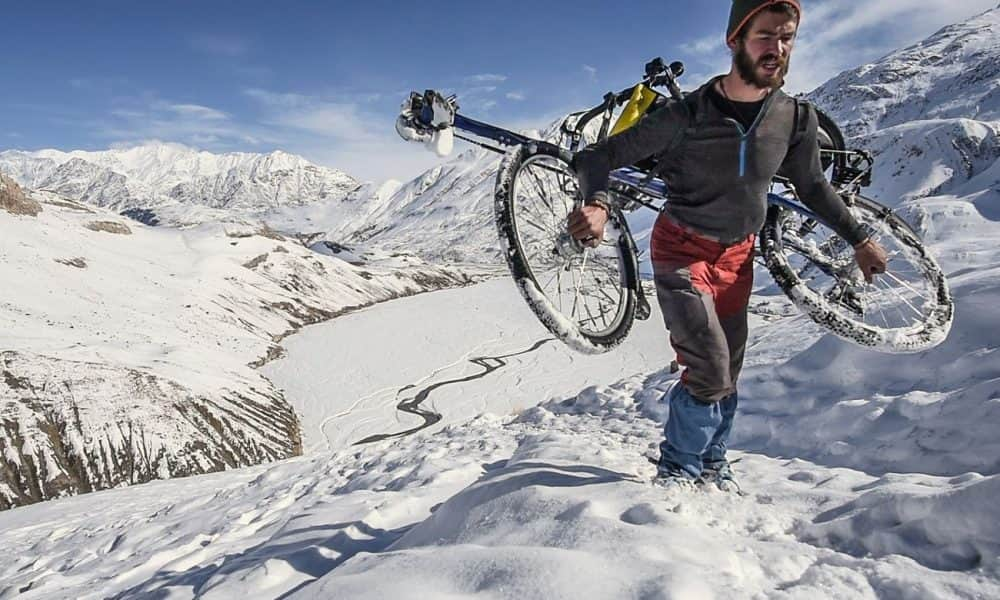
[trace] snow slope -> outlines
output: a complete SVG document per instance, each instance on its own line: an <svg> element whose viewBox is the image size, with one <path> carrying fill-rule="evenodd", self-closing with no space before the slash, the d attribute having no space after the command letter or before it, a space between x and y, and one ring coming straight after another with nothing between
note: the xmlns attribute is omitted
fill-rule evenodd
<svg viewBox="0 0 1000 600"><path fill-rule="evenodd" d="M398 597L567 598L989 598L1000 594L1000 538L991 504L1000 484L998 476L873 475L805 460L737 452L747 497L708 491L669 493L648 483L652 468L641 456L659 437L659 425L648 417L663 410L658 400L673 376L657 373L598 387L509 416L486 415L424 435L306 456L269 466L163 482L50 502L0 514L1 535L13 558L0 566L0 597L37 598L394 598Z"/></svg>
<svg viewBox="0 0 1000 600"><path fill-rule="evenodd" d="M373 302L467 281L464 276L400 257L390 268L370 264L360 267L315 253L272 232L228 223L182 231L148 227L103 210L43 192L31 193L40 212L16 210L17 202L0 201L0 281L5 282L0 305L4 334L0 358L0 509L78 492L287 458L300 452L299 421L284 398L255 368L282 352L277 342L297 328ZM0 195L10 198L23 196L16 185L1 176Z"/></svg>

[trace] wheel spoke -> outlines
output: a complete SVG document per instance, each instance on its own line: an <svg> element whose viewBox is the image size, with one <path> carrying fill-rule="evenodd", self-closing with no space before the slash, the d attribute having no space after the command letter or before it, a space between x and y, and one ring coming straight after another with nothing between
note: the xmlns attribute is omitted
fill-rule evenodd
<svg viewBox="0 0 1000 600"><path fill-rule="evenodd" d="M534 203L523 202L520 204L524 207L525 211L531 213L533 216L541 221L548 221L552 232L558 232L559 228L554 213L544 213L534 207Z"/></svg>
<svg viewBox="0 0 1000 600"><path fill-rule="evenodd" d="M894 295L916 313L918 316L923 317L923 312L918 309L894 288L889 285L888 283L883 281L882 283L886 291L887 291Z"/></svg>
<svg viewBox="0 0 1000 600"><path fill-rule="evenodd" d="M897 277L887 270L884 274L912 292L917 296L922 299L928 302L932 302L930 299L922 295L916 290L904 281Z"/></svg>
<svg viewBox="0 0 1000 600"><path fill-rule="evenodd" d="M507 211L511 211L511 231L515 237L513 260L521 259L529 275L550 302L532 306L541 317L545 310L572 321L580 333L589 339L596 337L617 340L628 328L623 326L633 317L625 310L631 300L630 292L622 287L622 260L619 254L624 251L613 239L604 240L592 247L582 248L567 236L566 218L578 201L579 190L575 175L556 157L540 152L524 158L509 184Z"/></svg>
<svg viewBox="0 0 1000 600"><path fill-rule="evenodd" d="M534 165L530 165L527 169L530 176L540 197L550 212L554 214L554 210L550 201L545 191L545 186L538 178L538 177L531 168Z"/></svg>

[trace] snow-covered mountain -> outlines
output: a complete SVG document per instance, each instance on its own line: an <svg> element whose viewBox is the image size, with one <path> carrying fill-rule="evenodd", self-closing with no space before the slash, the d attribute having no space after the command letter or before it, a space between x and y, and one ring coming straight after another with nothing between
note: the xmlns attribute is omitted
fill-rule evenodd
<svg viewBox="0 0 1000 600"><path fill-rule="evenodd" d="M386 249L409 250L430 260L496 262L500 256L493 214L493 189L501 158L498 154L482 149L474 148L466 150L447 162L398 187L393 193L376 205L377 209L360 221L338 226L328 232L331 238L376 245ZM416 146L413 151L424 151Z"/></svg>
<svg viewBox="0 0 1000 600"><path fill-rule="evenodd" d="M872 195L890 206L908 199L947 194L962 196L977 194L972 200L983 214L994 219L999 218L1000 156L1000 6L962 23L948 26L918 44L893 53L877 61L842 73L806 96L830 113L843 129L850 146L870 149L877 159Z"/></svg>
<svg viewBox="0 0 1000 600"><path fill-rule="evenodd" d="M0 281L4 281L0 312L4 330L0 359L0 509L81 492L241 466L292 456L301 452L298 418L282 395L256 368L282 352L277 342L302 326L375 302L430 289L462 284L466 277L405 257L357 266L312 251L269 230L232 224L212 224L185 230L148 227L103 209L45 192L24 192L12 181L0 175Z"/></svg>
<svg viewBox="0 0 1000 600"><path fill-rule="evenodd" d="M502 156L489 150L470 147L445 162L402 184L394 182L388 193L386 189L362 191L362 204L373 207L359 218L328 222L327 237L349 243L370 244L381 248L413 252L428 260L503 265L494 219L494 187ZM531 137L556 141L561 118L545 129L521 132ZM595 122L584 134L594 138L598 126ZM426 151L414 145L413 152Z"/></svg>
<svg viewBox="0 0 1000 600"><path fill-rule="evenodd" d="M949 193L984 192L975 202L981 211L992 218L1000 217L1000 208L987 190L997 188L1000 176L1000 92L1000 9L993 9L963 23L946 27L921 43L841 74L806 96L833 116L848 137L850 146L871 150L876 156L876 176L870 194L882 202L894 206L905 199ZM345 219L327 219L329 238L347 242L362 242L410 250L432 259L499 261L492 214L492 194L500 156L482 149L469 148L448 161L399 186L393 194L362 192L368 211ZM641 247L652 221L645 210L629 216ZM551 127L536 136L552 136L556 131Z"/></svg>
<svg viewBox="0 0 1000 600"><path fill-rule="evenodd" d="M93 152L45 150L35 152L9 151L0 153L0 170L27 188L50 191L72 199L120 211L139 208L172 207L174 215L183 221L184 208L200 207L257 213L283 206L294 206L342 199L360 184L342 171L314 165L301 157L278 151L267 154L237 153L216 154L192 149L178 144L149 143L134 147Z"/></svg>

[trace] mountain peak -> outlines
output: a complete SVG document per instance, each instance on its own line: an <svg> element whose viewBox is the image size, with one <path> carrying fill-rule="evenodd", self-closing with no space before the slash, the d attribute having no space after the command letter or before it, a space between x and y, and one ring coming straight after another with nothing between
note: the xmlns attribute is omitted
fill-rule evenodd
<svg viewBox="0 0 1000 600"><path fill-rule="evenodd" d="M808 99L832 113L848 137L869 134L877 130L920 119L945 119L961 117L985 121L1000 120L1000 6L966 20L943 28L924 40L888 55L879 60L842 73L807 95Z"/></svg>

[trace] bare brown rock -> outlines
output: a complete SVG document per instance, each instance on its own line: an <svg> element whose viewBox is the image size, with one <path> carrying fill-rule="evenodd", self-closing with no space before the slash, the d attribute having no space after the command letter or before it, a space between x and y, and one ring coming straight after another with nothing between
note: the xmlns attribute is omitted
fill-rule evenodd
<svg viewBox="0 0 1000 600"><path fill-rule="evenodd" d="M132 233L131 229L125 224L113 221L93 221L85 225L85 227L91 230L123 235L131 235Z"/></svg>
<svg viewBox="0 0 1000 600"><path fill-rule="evenodd" d="M19 185L11 179L0 174L0 207L12 214L36 217L42 210L41 205L36 201L26 196Z"/></svg>
<svg viewBox="0 0 1000 600"><path fill-rule="evenodd" d="M82 257L75 257L70 259L53 259L57 262L65 265L83 269L87 267L86 259Z"/></svg>

